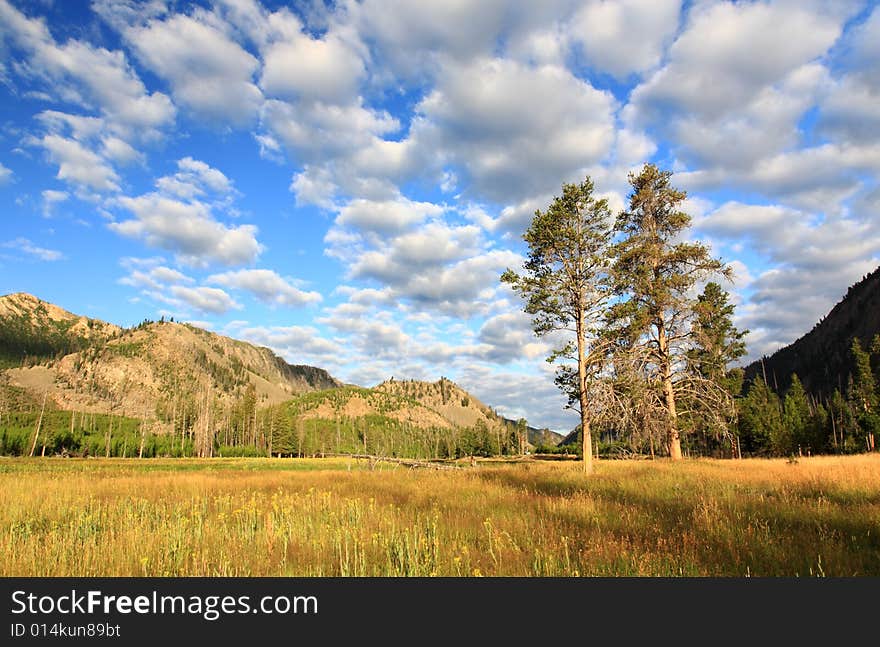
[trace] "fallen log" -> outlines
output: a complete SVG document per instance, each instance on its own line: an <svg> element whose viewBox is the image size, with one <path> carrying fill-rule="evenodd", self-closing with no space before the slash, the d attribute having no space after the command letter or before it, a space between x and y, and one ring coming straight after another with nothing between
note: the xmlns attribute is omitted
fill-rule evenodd
<svg viewBox="0 0 880 647"><path fill-rule="evenodd" d="M377 462L386 462L414 468L422 468L442 470L455 470L462 469L460 465L455 465L410 459L380 456L365 454L345 454L325 453L321 456L340 457L356 459L370 460L371 470Z"/></svg>

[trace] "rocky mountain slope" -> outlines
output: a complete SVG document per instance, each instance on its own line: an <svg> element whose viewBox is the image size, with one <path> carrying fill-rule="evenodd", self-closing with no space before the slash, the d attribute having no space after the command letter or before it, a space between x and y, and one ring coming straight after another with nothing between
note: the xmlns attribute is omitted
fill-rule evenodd
<svg viewBox="0 0 880 647"><path fill-rule="evenodd" d="M121 334L122 328L103 321L74 314L27 293L15 293L0 297L0 367L14 366L59 357L92 345L105 342Z"/></svg>
<svg viewBox="0 0 880 647"><path fill-rule="evenodd" d="M341 383L323 369L301 365L290 365L267 348L258 347L185 324L169 322L146 322L132 329L125 329L72 314L29 295L16 294L0 298L0 329L5 331L5 349L10 357L30 356L42 361L25 361L3 371L7 383L39 395L46 393L59 408L83 411L125 413L152 418L161 409L187 406L186 400L196 399L206 391L219 400L241 398L250 389L258 404L278 403L302 392L341 387ZM52 349L55 353L38 355L34 348ZM37 339L43 346L34 345Z"/></svg>
<svg viewBox="0 0 880 647"><path fill-rule="evenodd" d="M362 453L430 458L454 458L471 455L489 455L518 453L520 445L514 426L508 425L489 408L450 380L442 378L436 382L388 380L370 389L354 387L304 394L274 408L268 413L269 425L275 429L274 442L275 451L299 454L323 452Z"/></svg>

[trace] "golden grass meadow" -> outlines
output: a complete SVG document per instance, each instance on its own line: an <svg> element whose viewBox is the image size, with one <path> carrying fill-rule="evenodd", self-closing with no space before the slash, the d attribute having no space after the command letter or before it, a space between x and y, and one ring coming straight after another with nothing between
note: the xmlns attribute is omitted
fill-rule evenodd
<svg viewBox="0 0 880 647"><path fill-rule="evenodd" d="M564 462L480 463L474 468L451 471L415 470L395 465L372 469L365 462L343 459L0 459L0 576L15 576L722 576L880 576L880 455L855 456L778 459L655 461L600 461L593 476L584 476L578 464Z"/></svg>

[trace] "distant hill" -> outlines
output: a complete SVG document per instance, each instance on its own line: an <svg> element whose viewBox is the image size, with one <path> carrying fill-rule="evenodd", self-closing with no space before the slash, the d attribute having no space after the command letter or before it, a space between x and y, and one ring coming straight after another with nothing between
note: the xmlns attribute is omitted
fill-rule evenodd
<svg viewBox="0 0 880 647"><path fill-rule="evenodd" d="M409 380L389 380L375 387L378 390L414 398L439 412L447 419L459 426L472 426L482 423L489 429L497 429L498 424L504 426L510 434L516 430L516 421L498 416L494 410L451 381L441 377L439 381L432 383ZM550 430L527 426L527 443L533 446L556 446L564 436Z"/></svg>
<svg viewBox="0 0 880 647"><path fill-rule="evenodd" d="M791 344L744 367L746 381L754 380L756 376L766 374L768 385L783 393L789 387L792 373L796 373L807 391L817 396L827 397L837 388L845 390L852 365L850 349L853 338L857 338L866 346L880 331L880 267L849 288L841 301L806 334Z"/></svg>
<svg viewBox="0 0 880 647"><path fill-rule="evenodd" d="M387 456L434 458L456 458L473 455L492 455L500 453L519 453L519 444L513 428L488 407L450 380L442 378L436 382L405 380L389 380L369 389L350 386L334 390L303 394L273 408L267 414L273 429L281 430L274 436L274 452L300 455L324 452L377 454Z"/></svg>
<svg viewBox="0 0 880 647"><path fill-rule="evenodd" d="M19 360L4 372L6 383L40 396L46 392L59 408L83 411L127 413L152 418L159 410L194 407L193 402L206 390L221 399L239 399L251 388L258 404L278 403L302 392L341 387L341 383L323 369L302 365L290 365L267 348L258 347L185 324L169 322L146 322L134 328L127 329L73 314L29 295L15 294L0 298L0 329L3 333L4 352L8 358L37 358L39 362Z"/></svg>
<svg viewBox="0 0 880 647"><path fill-rule="evenodd" d="M517 421L499 416L495 411L453 382L445 378L432 383L412 380L390 380L373 387L377 390L413 398L439 412L448 420L457 426L473 426L481 423L490 429L497 429L497 425L502 425L511 433L516 429ZM527 426L527 442L533 446L543 445L554 446L562 439L562 435L550 430Z"/></svg>
<svg viewBox="0 0 880 647"><path fill-rule="evenodd" d="M563 437L559 443L557 443L557 446L562 447L580 448L579 438L580 424L577 427Z"/></svg>
<svg viewBox="0 0 880 647"><path fill-rule="evenodd" d="M560 444L566 436L558 433L547 428L538 428L531 426L527 426L527 433L528 443L535 447L541 446L548 447L554 447ZM509 427L516 428L518 421L507 418L502 418L503 422Z"/></svg>
<svg viewBox="0 0 880 647"><path fill-rule="evenodd" d="M414 400L438 412L453 425L464 427L472 427L481 423L488 428L500 428L503 423L493 410L456 384L444 377L435 382L408 380L388 380L374 387L374 390Z"/></svg>

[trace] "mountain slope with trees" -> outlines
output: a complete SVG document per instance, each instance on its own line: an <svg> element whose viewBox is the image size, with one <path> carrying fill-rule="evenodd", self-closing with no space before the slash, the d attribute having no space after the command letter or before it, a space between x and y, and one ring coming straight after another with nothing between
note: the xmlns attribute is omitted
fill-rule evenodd
<svg viewBox="0 0 880 647"><path fill-rule="evenodd" d="M880 266L860 281L849 288L843 298L804 336L771 354L753 362L744 368L745 378L749 383L760 376L778 392L784 392L790 387L792 374L797 374L804 389L817 397L830 398L835 390L845 391L852 369L851 347L853 339L859 339L863 346L867 346L880 331Z"/></svg>
<svg viewBox="0 0 880 647"><path fill-rule="evenodd" d="M375 386L374 390L414 400L436 411L452 424L463 427L472 427L483 424L487 429L498 430L504 424L499 416L489 407L446 377L441 377L436 383L414 380L402 380L392 378Z"/></svg>
<svg viewBox="0 0 880 647"><path fill-rule="evenodd" d="M776 455L812 453L849 453L874 450L880 430L880 267L849 289L843 299L805 335L790 345L745 367L746 387L739 403L739 433L746 452L759 455Z"/></svg>
<svg viewBox="0 0 880 647"><path fill-rule="evenodd" d="M391 379L371 389L349 386L339 389L304 394L261 412L265 427L271 429L272 454L305 456L329 453L358 453L385 456L432 459L521 453L523 446L519 440L529 441L518 432L526 428L507 424L491 410L449 379L442 378L436 382Z"/></svg>
<svg viewBox="0 0 880 647"><path fill-rule="evenodd" d="M370 389L344 385L320 367L288 364L270 350L174 321L145 321L129 330L76 315L29 295L18 294L0 298L0 323L8 352L12 365L0 373L0 453L65 453L116 456L311 455L327 452L371 453L424 458L520 453L537 443L553 444L553 434L530 429L525 421L509 422L446 377L434 382L390 379Z"/></svg>
<svg viewBox="0 0 880 647"><path fill-rule="evenodd" d="M121 334L122 328L97 319L76 315L27 293L15 293L0 297L0 368L31 364L55 358L105 342Z"/></svg>
<svg viewBox="0 0 880 647"><path fill-rule="evenodd" d="M5 331L4 343L7 357L28 357L3 371L5 384L26 390L38 401L45 394L61 409L100 413L121 413L173 423L194 418L198 402L206 396L232 407L250 398L255 405L278 403L302 392L341 387L341 383L321 368L289 364L265 347L258 347L189 325L170 321L147 321L128 329L72 314L30 295L15 294L0 298L0 330ZM33 349L46 349L41 355Z"/></svg>

